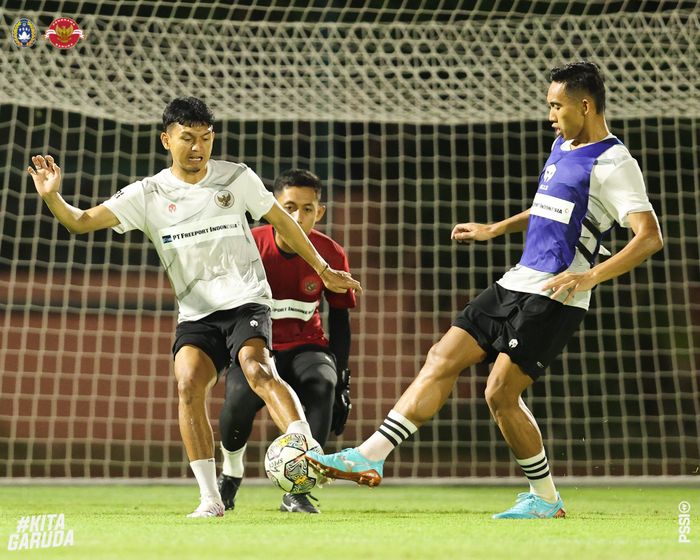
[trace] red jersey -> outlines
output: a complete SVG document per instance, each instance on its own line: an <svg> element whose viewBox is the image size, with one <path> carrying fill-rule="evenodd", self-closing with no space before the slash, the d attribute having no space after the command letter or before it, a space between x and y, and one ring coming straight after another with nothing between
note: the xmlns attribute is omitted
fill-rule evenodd
<svg viewBox="0 0 700 560"><path fill-rule="evenodd" d="M274 239L274 230L270 224L252 229L252 233L261 256L273 297L272 314L273 350L278 351L288 350L306 344L328 346L328 341L325 336L319 311L319 305L323 294L330 307L344 309L356 307L355 293L351 289L344 293L336 293L326 289L320 277L306 261L296 254L291 256L281 252ZM308 235L311 242L318 252L333 269L349 271L348 261L343 248L329 237L316 230L311 230Z"/></svg>

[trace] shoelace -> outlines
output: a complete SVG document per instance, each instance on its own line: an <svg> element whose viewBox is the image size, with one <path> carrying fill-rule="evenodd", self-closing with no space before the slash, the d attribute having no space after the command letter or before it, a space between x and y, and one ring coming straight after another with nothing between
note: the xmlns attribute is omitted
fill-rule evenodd
<svg viewBox="0 0 700 560"><path fill-rule="evenodd" d="M303 505L310 505L313 507L320 507L320 503L319 499L309 493L307 494L290 494L290 499L299 503ZM309 498L315 502L315 504L312 504L309 499Z"/></svg>
<svg viewBox="0 0 700 560"><path fill-rule="evenodd" d="M535 496L534 494L527 492L522 492L521 494L520 492L516 498L516 503L519 503L524 501L533 499Z"/></svg>

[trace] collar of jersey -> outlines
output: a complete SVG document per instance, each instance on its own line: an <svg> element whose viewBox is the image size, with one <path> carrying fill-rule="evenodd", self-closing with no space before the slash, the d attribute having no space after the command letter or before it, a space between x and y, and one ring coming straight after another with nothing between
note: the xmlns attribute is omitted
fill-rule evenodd
<svg viewBox="0 0 700 560"><path fill-rule="evenodd" d="M188 188L191 187L200 186L207 182L211 177L213 173L214 167L212 160L210 159L207 163L207 173L198 183L192 184L181 180L174 175L170 167L166 168L166 172L169 178L175 186Z"/></svg>
<svg viewBox="0 0 700 560"><path fill-rule="evenodd" d="M561 144L560 149L565 152L569 152L573 151L571 148L571 144L574 140L566 140ZM598 141L591 144L586 145L590 146L603 141L611 138L615 138L614 134L610 133L604 138Z"/></svg>

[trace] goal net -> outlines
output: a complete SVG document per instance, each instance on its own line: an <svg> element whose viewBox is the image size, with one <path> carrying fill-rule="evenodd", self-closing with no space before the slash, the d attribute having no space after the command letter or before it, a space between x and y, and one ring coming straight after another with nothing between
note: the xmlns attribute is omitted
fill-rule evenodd
<svg viewBox="0 0 700 560"><path fill-rule="evenodd" d="M142 234L104 231L85 236L69 236L40 202L25 171L33 153L53 153L64 171L64 198L83 209L101 202L123 186L169 165L158 139L160 115L166 102L179 94L201 96L217 114L215 157L245 162L267 181L291 166L310 168L324 180L329 211L321 228L346 248L353 273L365 288L352 317L353 412L343 437L328 442L328 450L353 445L370 435L420 368L427 351L450 325L455 313L517 260L524 241L520 235L468 247L450 242L451 227L458 222L499 220L527 208L552 141L545 98L549 68L576 59L592 59L604 69L608 88L608 123L639 161L666 240L665 249L630 274L598 287L584 325L546 375L525 396L539 423L556 476L693 475L700 469L700 352L699 157L700 80L697 76L700 14L694 1L398 1L340 2L245 1L143 2L38 2L24 11L0 7L4 29L26 16L42 34L57 16L73 17L86 35L75 48L60 51L41 38L33 48L20 49L8 42L0 51L4 87L0 91L1 238L0 243L0 457L0 474L7 477L181 477L189 472L177 424L177 395L170 354L176 311L170 288L152 248ZM396 452L385 474L406 477L485 477L519 475L483 399L486 365L465 372L442 411ZM262 410L247 452L247 476L262 476L262 454L278 431ZM218 383L209 409L216 434L224 387ZM614 230L609 248L619 251L630 238L627 230Z"/></svg>

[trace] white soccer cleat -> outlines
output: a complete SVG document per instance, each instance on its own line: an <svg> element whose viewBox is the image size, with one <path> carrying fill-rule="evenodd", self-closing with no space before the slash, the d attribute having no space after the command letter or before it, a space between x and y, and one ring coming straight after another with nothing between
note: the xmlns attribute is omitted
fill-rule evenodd
<svg viewBox="0 0 700 560"><path fill-rule="evenodd" d="M200 518L219 517L223 517L225 509L223 502L219 499L212 499L208 498L202 500L196 510L186 516L189 518Z"/></svg>

